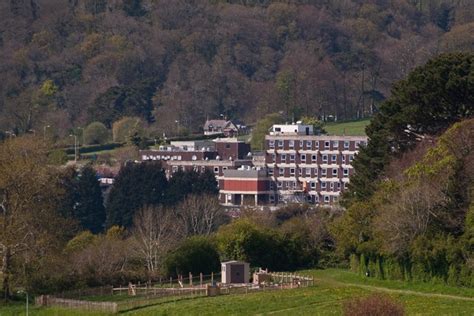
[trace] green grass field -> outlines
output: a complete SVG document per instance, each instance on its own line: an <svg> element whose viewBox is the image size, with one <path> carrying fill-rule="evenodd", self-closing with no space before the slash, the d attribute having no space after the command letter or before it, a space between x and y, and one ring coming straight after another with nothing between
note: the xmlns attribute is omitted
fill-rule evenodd
<svg viewBox="0 0 474 316"><path fill-rule="evenodd" d="M303 273L314 275L316 282L314 287L289 290L270 291L250 294L197 298L188 298L178 299L168 298L161 301L156 305L129 311L121 314L138 316L155 315L300 315L341 315L343 302L355 297L366 296L376 292L386 293L401 302L409 315L474 315L474 289L452 287L427 283L415 283L377 280L361 277L350 272L336 269L326 270L308 270ZM30 315L72 315L107 315L103 313L89 313L81 311L52 308L35 308L31 309ZM24 305L16 304L6 307L0 307L0 315L24 315Z"/></svg>
<svg viewBox="0 0 474 316"><path fill-rule="evenodd" d="M368 119L360 120L347 122L335 123L326 123L325 127L324 127L328 134L333 135L337 135L358 136L362 136L366 135L365 132L365 128L370 122L369 118Z"/></svg>

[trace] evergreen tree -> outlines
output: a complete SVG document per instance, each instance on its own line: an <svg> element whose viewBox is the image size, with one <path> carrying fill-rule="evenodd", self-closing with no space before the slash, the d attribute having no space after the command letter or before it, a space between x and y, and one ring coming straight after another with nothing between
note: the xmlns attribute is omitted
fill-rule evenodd
<svg viewBox="0 0 474 316"><path fill-rule="evenodd" d="M219 193L218 184L216 178L214 174L211 170L207 169L205 171L200 174L199 173L198 181L194 188L193 189L193 193L196 194L203 194L216 195Z"/></svg>
<svg viewBox="0 0 474 316"><path fill-rule="evenodd" d="M187 172L179 170L178 172L174 173L170 180L166 195L166 200L168 205L175 205L181 201L189 194L193 193L193 186L197 184L199 176L197 172L191 171L187 171Z"/></svg>
<svg viewBox="0 0 474 316"><path fill-rule="evenodd" d="M134 215L137 210L146 205L152 206L164 203L164 193L168 184L163 170L160 163L155 162L137 163L129 163L122 167L110 192L106 209L107 213L107 228L115 225L127 227L132 225Z"/></svg>
<svg viewBox="0 0 474 316"><path fill-rule="evenodd" d="M217 182L214 173L207 169L204 172L200 173L193 171L179 171L173 174L173 177L170 179L168 188L166 194L166 201L168 205L175 205L185 199L190 194L202 195L201 194L217 195L219 190L218 191Z"/></svg>
<svg viewBox="0 0 474 316"><path fill-rule="evenodd" d="M390 160L391 156L401 154L413 148L420 139L424 137L438 135L448 128L452 124L465 118L472 117L474 110L474 54L464 53L444 54L430 61L425 65L414 70L404 79L394 85L391 97L381 106L380 110L372 120L366 131L369 138L368 146L361 150L354 162L355 174L351 179L350 192L345 195L346 205L350 204L353 199L360 200L370 197L375 190L377 180L381 178L385 167Z"/></svg>
<svg viewBox="0 0 474 316"><path fill-rule="evenodd" d="M102 231L104 227L106 217L102 194L95 170L89 165L83 168L79 177L77 178L75 186L76 196L76 202L74 206L74 216L80 223L83 229L89 230L93 233L98 233Z"/></svg>

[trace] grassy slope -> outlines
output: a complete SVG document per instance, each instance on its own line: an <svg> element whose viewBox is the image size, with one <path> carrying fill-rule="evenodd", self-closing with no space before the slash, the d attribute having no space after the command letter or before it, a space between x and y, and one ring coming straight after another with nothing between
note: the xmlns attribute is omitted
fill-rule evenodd
<svg viewBox="0 0 474 316"><path fill-rule="evenodd" d="M364 120L352 121L348 122L334 123L327 123L324 127L328 134L332 135L336 135L359 136L365 136L365 127L369 124L370 120L366 119Z"/></svg>
<svg viewBox="0 0 474 316"><path fill-rule="evenodd" d="M385 281L363 278L349 272L335 269L313 270L304 272L313 275L316 279L316 286L311 288L277 291L273 291L242 295L223 296L212 298L202 298L177 300L169 299L158 305L139 309L125 313L125 315L235 315L273 314L278 315L340 315L342 311L342 303L346 300L358 296L363 296L375 292L384 292L404 303L408 314L429 315L472 315L474 310L474 289L469 289L443 286L426 283L412 283L393 281ZM42 309L34 308L32 315L105 315L100 313L87 313L76 311L69 311L58 309ZM23 310L23 306L16 305L8 308L0 308L0 315L20 315Z"/></svg>

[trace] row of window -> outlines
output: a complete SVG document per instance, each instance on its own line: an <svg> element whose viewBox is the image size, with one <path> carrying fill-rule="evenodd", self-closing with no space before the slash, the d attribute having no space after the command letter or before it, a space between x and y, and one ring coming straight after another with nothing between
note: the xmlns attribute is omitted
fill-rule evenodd
<svg viewBox="0 0 474 316"><path fill-rule="evenodd" d="M285 169L289 169L289 174L293 176L316 176L320 175L322 177L327 176L328 174L332 174L332 176L336 177L340 174L338 172L339 168L326 168L322 168L318 170L318 168L278 168L278 176L285 176ZM349 177L349 168L343 168L343 174L342 172L343 177ZM273 168L269 168L267 173L271 176L276 175ZM329 173L328 173L328 169L329 169Z"/></svg>
<svg viewBox="0 0 474 316"><path fill-rule="evenodd" d="M328 204L332 202L334 203L338 201L338 196L332 196L332 199L330 195L322 195L320 198L319 195L308 195L307 194L306 199L309 203L318 203L322 202L323 203ZM270 202L272 203L285 200L284 196L280 195L270 195L269 198Z"/></svg>
<svg viewBox="0 0 474 316"><path fill-rule="evenodd" d="M335 149L339 149L340 143L344 149L350 149L350 141L339 141L335 140L331 141L325 140L327 141L322 141L314 140L316 141L306 140L298 140L300 141L292 140L269 140L268 144L270 149L277 148L284 148L284 143L287 142L289 148L292 149L298 148L299 149L303 149L322 148L329 149L331 148ZM355 144L355 148L366 145L366 141L351 141Z"/></svg>
<svg viewBox="0 0 474 316"><path fill-rule="evenodd" d="M270 182L270 190L275 190L275 184L277 189L302 189L301 185L295 181L277 181L275 182ZM336 191L340 191L342 187L344 190L347 189L347 182L321 181L320 184L320 189L323 190ZM312 181L308 183L308 189L313 191L317 189L317 181Z"/></svg>
<svg viewBox="0 0 474 316"><path fill-rule="evenodd" d="M277 158L279 158L280 162L295 162L297 157L299 156L299 160L303 163L311 161L312 162L318 162L318 154L314 154L310 155L304 154L297 155L293 154L281 154L279 155L275 154L271 154L272 162L276 162ZM354 159L354 155L340 155L334 154L330 155L324 154L320 156L323 163L337 163L338 159L338 156L342 156L341 157L342 164L347 162L351 163Z"/></svg>
<svg viewBox="0 0 474 316"><path fill-rule="evenodd" d="M198 172L203 172L206 170L206 166L193 166L193 171ZM179 171L180 167L178 166L172 166L172 172L174 173ZM216 166L213 168L214 172L214 173L218 174L220 170L218 169L221 168ZM181 166L181 170L185 172L186 168L185 166ZM222 167L222 169L223 171L228 169L228 167Z"/></svg>

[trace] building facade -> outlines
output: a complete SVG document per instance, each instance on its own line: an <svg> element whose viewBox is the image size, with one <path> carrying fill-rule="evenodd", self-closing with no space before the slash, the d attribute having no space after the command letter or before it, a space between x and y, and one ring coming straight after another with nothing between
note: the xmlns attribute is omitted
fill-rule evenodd
<svg viewBox="0 0 474 316"><path fill-rule="evenodd" d="M203 172L207 169L214 173L219 184L226 170L238 169L242 166L251 165L252 163L250 152L250 146L244 142L240 141L235 138L219 138L212 141L200 141L172 142L168 145L160 146L159 149L147 150L141 150L140 155L141 161L161 161L167 177L172 177L172 174L180 170L185 171L190 171Z"/></svg>
<svg viewBox="0 0 474 316"><path fill-rule="evenodd" d="M274 125L269 134L265 138L265 155L264 166L255 167L251 170L242 169L237 177L233 173L225 174L222 180L220 201L225 205L237 205L252 204L250 199L244 199L247 194L254 194L254 205L275 205L280 203L305 202L314 204L329 205L337 203L340 195L347 187L350 177L354 171L352 165L354 158L357 154L360 146L365 146L367 142L367 137L357 136L343 136L313 135L313 126L300 124ZM256 190L247 193L243 188L256 188ZM239 186L231 185L235 180L239 179Z"/></svg>

